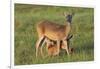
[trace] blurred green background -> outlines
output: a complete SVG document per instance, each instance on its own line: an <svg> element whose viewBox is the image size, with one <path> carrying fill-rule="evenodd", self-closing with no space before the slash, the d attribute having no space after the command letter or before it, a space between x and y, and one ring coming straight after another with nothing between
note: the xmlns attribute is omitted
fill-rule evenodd
<svg viewBox="0 0 100 69"><path fill-rule="evenodd" d="M94 59L94 9L92 8L73 7L68 7L52 6L34 5L22 4L15 4L15 7L14 12L15 10L14 17L15 21L14 25L15 27L14 32L15 30L14 35L14 54L15 54L14 57L15 60L14 61L15 65L19 65L36 64L54 63L71 62L88 61L93 61ZM74 52L71 56L67 57L69 56L65 53L61 54L63 55L53 57L49 57L41 58L41 56L40 55L37 59L35 56L35 45L36 41L38 38L36 29L36 25L39 21L44 20L49 20L59 24L65 24L66 19L65 18L63 14L63 12L74 12L75 14L72 21L72 27L71 34L73 34L74 35L72 39L71 40L70 47L72 47L76 50ZM47 53L45 51L45 46L44 48L45 56Z"/></svg>

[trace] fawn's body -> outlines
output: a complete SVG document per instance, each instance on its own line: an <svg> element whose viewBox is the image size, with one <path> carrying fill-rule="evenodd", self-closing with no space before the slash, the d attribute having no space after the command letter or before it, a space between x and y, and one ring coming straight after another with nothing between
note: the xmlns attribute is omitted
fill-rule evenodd
<svg viewBox="0 0 100 69"><path fill-rule="evenodd" d="M52 41L48 43L46 47L47 47L48 56L55 56L59 54L59 52L57 48L57 43L56 45L55 41ZM74 35L69 35L67 39L66 40L68 43L68 45L69 53L73 53L73 48L72 48L69 46L70 44L69 45L70 41L70 40L73 36ZM66 50L66 46L61 42L60 43L60 49ZM48 38L48 40L49 40L49 39Z"/></svg>

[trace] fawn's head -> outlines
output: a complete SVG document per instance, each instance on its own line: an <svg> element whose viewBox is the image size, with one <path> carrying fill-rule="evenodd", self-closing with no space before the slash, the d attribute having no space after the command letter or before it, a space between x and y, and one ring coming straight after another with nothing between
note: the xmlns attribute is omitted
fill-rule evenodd
<svg viewBox="0 0 100 69"><path fill-rule="evenodd" d="M64 13L65 18L66 16L66 21L70 23L72 22L72 18L74 14L75 13L67 13L69 14Z"/></svg>

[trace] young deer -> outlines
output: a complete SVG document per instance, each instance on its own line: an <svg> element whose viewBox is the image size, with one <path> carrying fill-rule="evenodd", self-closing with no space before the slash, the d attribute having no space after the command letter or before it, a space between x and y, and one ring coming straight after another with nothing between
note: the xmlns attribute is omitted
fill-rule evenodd
<svg viewBox="0 0 100 69"><path fill-rule="evenodd" d="M66 20L66 25L62 25L46 20L42 21L37 24L37 31L39 39L38 40L36 43L36 58L38 53L38 48L40 47L42 57L43 55L42 48L45 41L42 41L46 38L44 37L47 37L52 40L57 41L57 49L59 53L60 47L60 41L61 41L65 44L66 48L66 51L69 56L69 53L67 44L66 40L65 40L70 32L71 28L71 26L72 18L73 14L66 14L64 13Z"/></svg>
<svg viewBox="0 0 100 69"><path fill-rule="evenodd" d="M55 44L49 44L47 48L48 56L55 56L59 54L59 51L57 49L57 45ZM60 47L60 49L65 49L66 51L66 47L63 43ZM71 47L67 48L69 49L69 53L73 53L73 48L69 48Z"/></svg>
<svg viewBox="0 0 100 69"><path fill-rule="evenodd" d="M48 43L46 47L47 47L48 56L55 56L59 54L59 51L57 49L57 43L56 45L55 41L50 40L52 41ZM68 43L68 48L70 53L73 53L73 48L70 48L69 46L70 40L73 36L74 35L69 35L67 39L66 40ZM60 49L62 49L66 50L66 46L61 42L60 41L61 45L60 43ZM49 40L49 39L48 38L48 40ZM53 43L52 44L52 42L53 42Z"/></svg>

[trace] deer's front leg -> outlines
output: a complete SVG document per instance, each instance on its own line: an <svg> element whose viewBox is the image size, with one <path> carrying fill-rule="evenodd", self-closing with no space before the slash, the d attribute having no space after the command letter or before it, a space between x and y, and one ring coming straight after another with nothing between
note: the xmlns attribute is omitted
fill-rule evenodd
<svg viewBox="0 0 100 69"><path fill-rule="evenodd" d="M63 40L64 46L65 44L65 49L68 55L69 55L69 51L67 41L65 40Z"/></svg>

